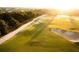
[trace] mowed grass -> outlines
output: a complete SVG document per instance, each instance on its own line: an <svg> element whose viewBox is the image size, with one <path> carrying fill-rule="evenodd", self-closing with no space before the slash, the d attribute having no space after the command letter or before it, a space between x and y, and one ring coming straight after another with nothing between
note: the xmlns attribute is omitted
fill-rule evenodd
<svg viewBox="0 0 79 59"><path fill-rule="evenodd" d="M51 32L48 26L52 20L48 19L43 20L45 19L41 19L40 18L41 22L36 21L39 23L36 23L36 22L27 27L22 31L18 33L13 37L2 44L0 46L0 51L7 51L5 52L9 51L13 51L11 52L17 51L17 52L21 51L19 52L25 51L30 52L28 51L32 52L30 51L34 52L38 52L36 51L40 52L41 51L45 52L46 51L51 52L55 52L59 51L57 52L64 51L70 51L68 52L73 51L79 51L79 50L76 46L76 45L62 37L58 35L53 32Z"/></svg>

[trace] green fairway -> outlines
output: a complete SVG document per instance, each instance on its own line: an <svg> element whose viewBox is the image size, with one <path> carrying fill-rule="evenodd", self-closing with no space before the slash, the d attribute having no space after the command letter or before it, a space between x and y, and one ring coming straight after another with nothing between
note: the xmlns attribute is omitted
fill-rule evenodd
<svg viewBox="0 0 79 59"><path fill-rule="evenodd" d="M72 52L79 51L79 50L78 46L77 48L76 45L64 38L58 35L53 32L50 31L49 26L50 22L54 19L50 19L50 17L43 17L45 18L40 18L40 19L33 23L29 26L25 28L24 29L24 30L18 33L13 37L2 44L0 46L0 51L13 51L11 52L18 51L22 51L20 52L24 51L28 51L26 52L33 51L33 52L36 51L34 52L40 51L38 52L43 51L43 52L46 51L51 52L51 51L53 52L57 51L55 52L59 51L58 52L62 51L66 51L69 52L67 51L71 52L72 50Z"/></svg>

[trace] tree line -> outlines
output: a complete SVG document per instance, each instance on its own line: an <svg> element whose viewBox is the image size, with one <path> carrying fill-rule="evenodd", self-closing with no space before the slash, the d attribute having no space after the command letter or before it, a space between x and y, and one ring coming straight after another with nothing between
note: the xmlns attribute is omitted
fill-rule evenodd
<svg viewBox="0 0 79 59"><path fill-rule="evenodd" d="M30 21L34 18L41 15L46 13L46 10L40 9L23 9L17 8L19 9L15 8L10 9L8 8L9 9L4 8L0 8L0 36L2 36L14 30L25 23L29 22Z"/></svg>

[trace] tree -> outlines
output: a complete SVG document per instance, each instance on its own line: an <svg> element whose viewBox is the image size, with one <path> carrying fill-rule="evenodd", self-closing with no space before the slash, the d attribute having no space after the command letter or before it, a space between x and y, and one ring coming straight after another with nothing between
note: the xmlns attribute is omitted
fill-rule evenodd
<svg viewBox="0 0 79 59"><path fill-rule="evenodd" d="M16 20L12 17L8 14L10 13L3 13L0 15L1 17L1 19L5 21L8 25L10 29L13 28L15 28L19 26L20 24L20 22Z"/></svg>
<svg viewBox="0 0 79 59"><path fill-rule="evenodd" d="M0 31L1 35L4 35L8 33L8 26L5 21L0 19Z"/></svg>

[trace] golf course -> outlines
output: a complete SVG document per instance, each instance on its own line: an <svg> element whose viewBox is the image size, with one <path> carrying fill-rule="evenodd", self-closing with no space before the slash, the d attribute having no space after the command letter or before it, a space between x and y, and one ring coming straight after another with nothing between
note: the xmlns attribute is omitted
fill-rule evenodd
<svg viewBox="0 0 79 59"><path fill-rule="evenodd" d="M11 33L11 31L8 35L7 33L6 37L4 36L0 39L1 41L0 41L1 42L3 37L4 39L4 40L1 44L0 42L0 48L0 52L11 52L9 51L14 52L75 52L79 51L79 47L74 44L73 42L69 41L69 39L65 38L64 37L57 34L53 31L50 30L50 28L56 28L53 26L57 26L56 27L58 26L51 24L54 25L50 27L51 22L53 22L54 21L55 23L54 18L53 16L45 15L40 17L39 16L34 19L31 21L30 20L31 23L27 26L23 27L22 30L21 30L17 32L12 36L11 36ZM9 38L6 38L8 36L12 37ZM29 23L24 23L26 24L30 23L28 22ZM16 28L15 32L17 30ZM21 27L24 25L20 26Z"/></svg>

